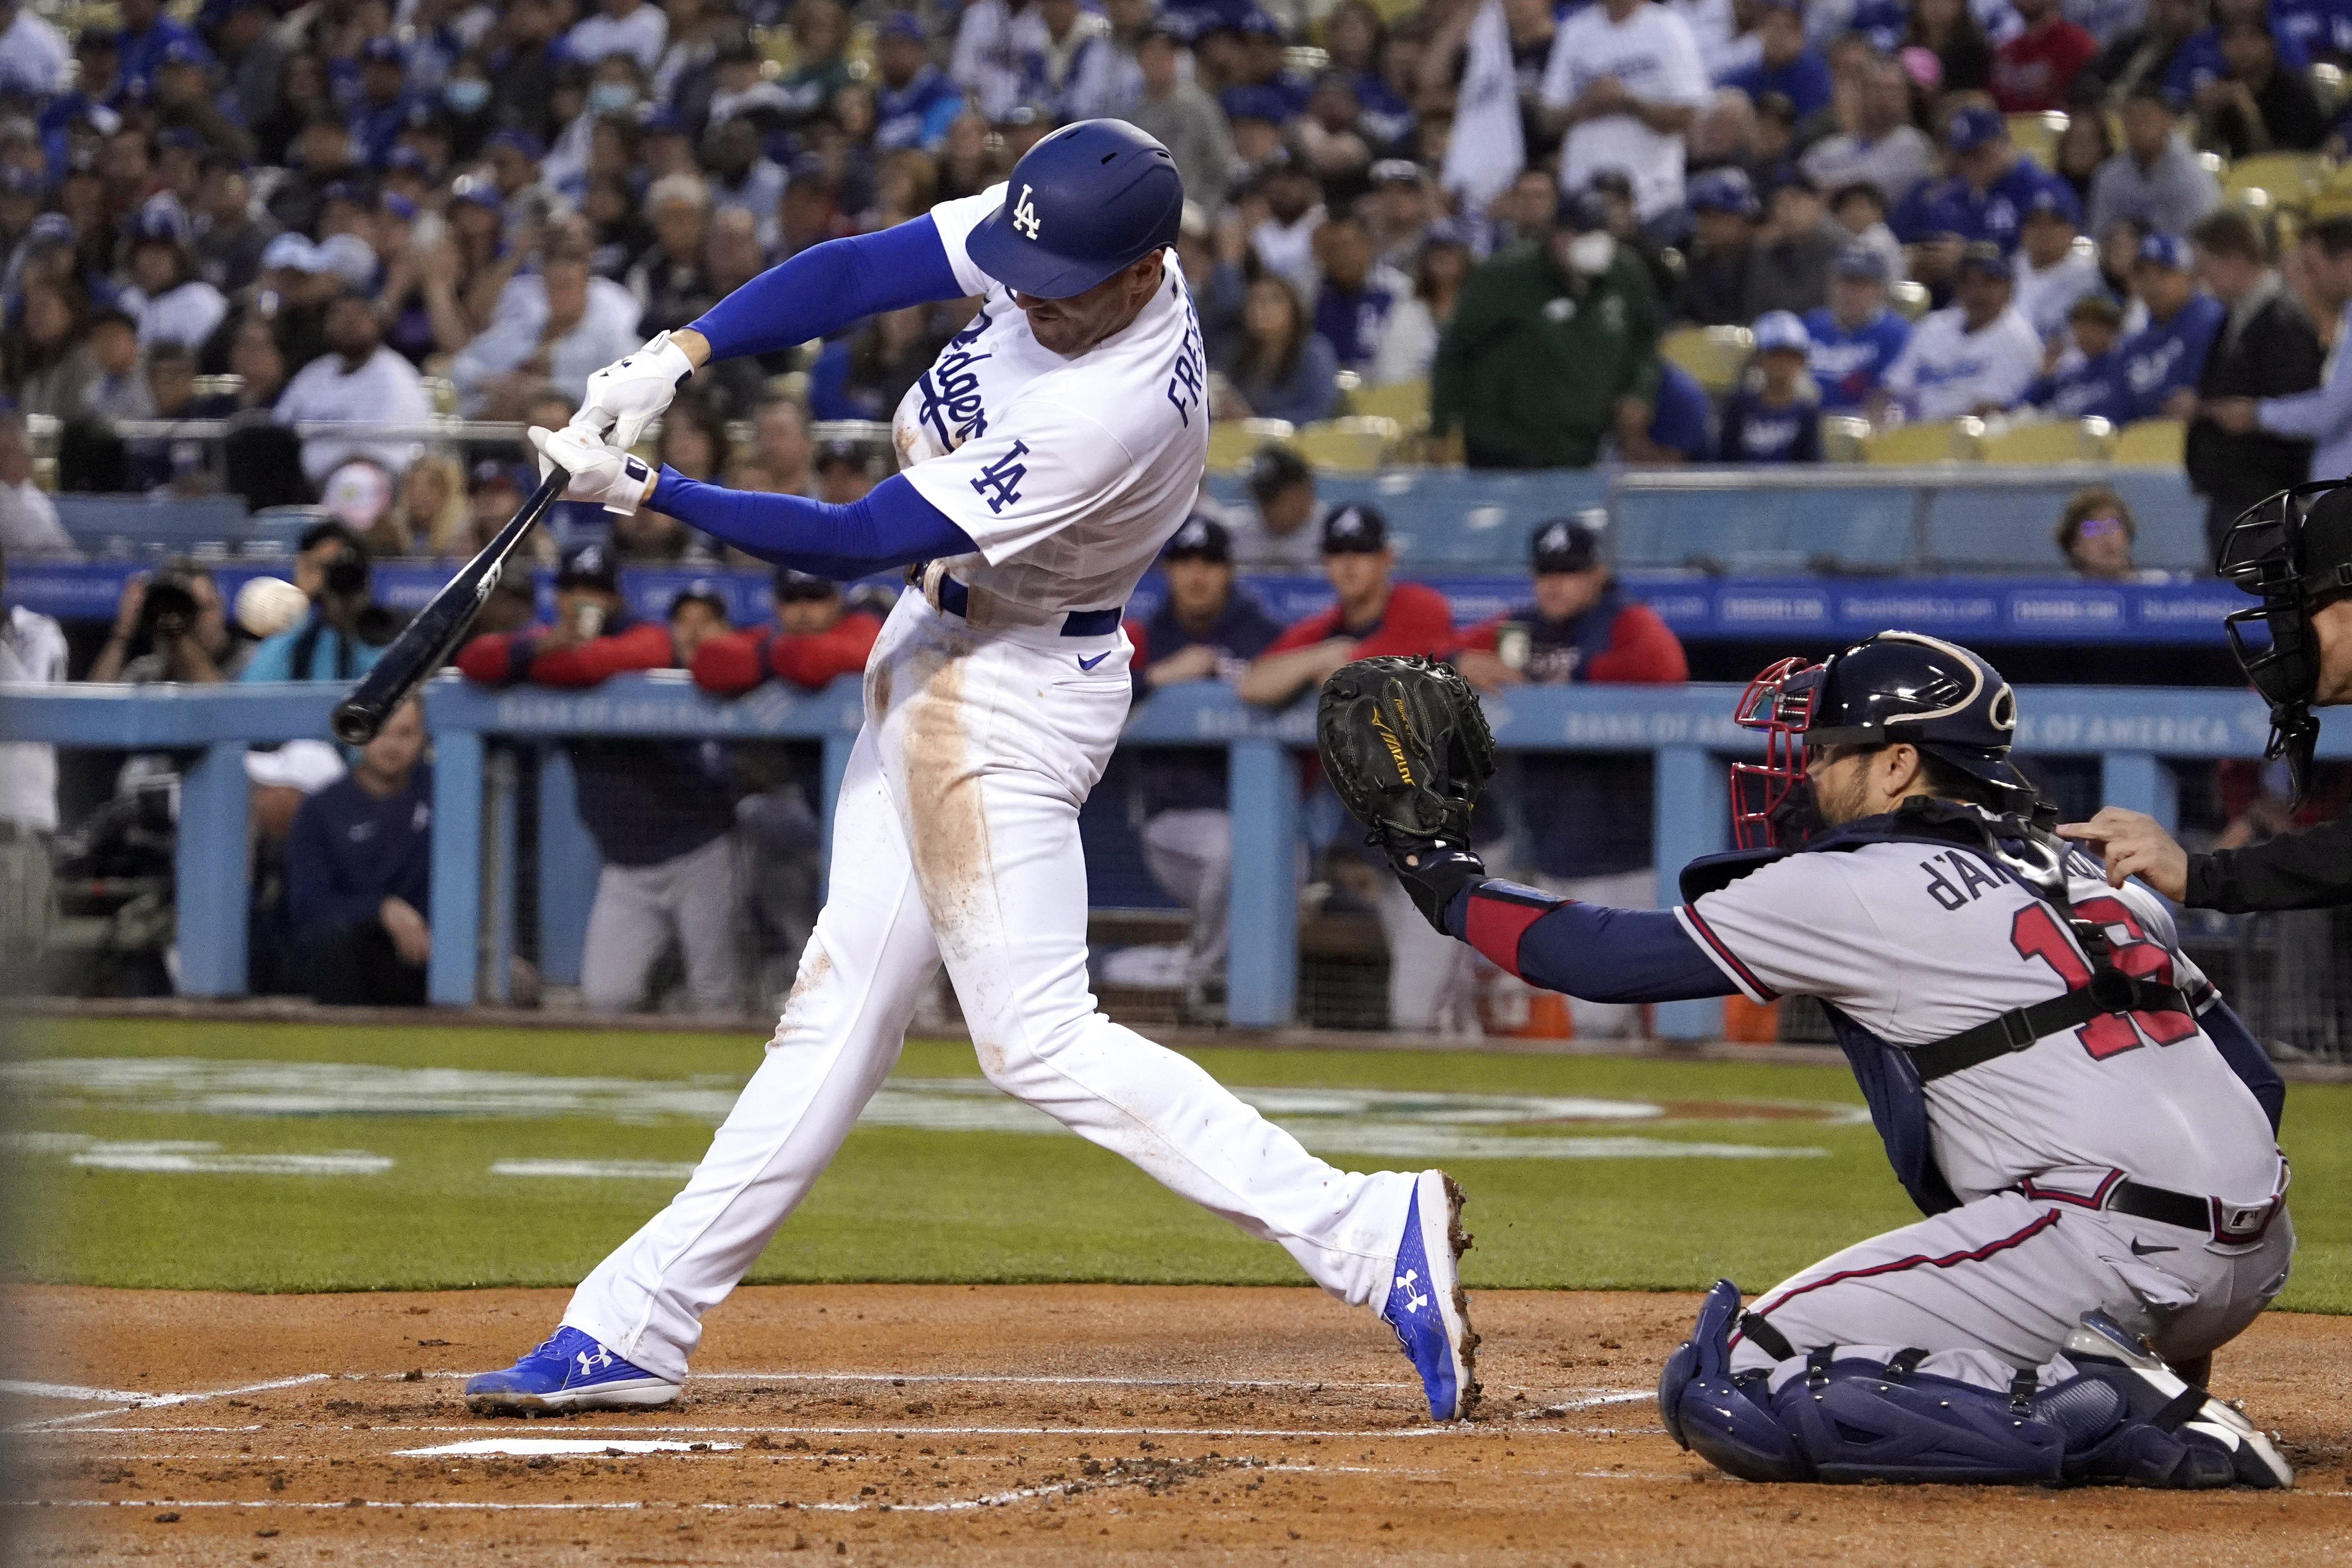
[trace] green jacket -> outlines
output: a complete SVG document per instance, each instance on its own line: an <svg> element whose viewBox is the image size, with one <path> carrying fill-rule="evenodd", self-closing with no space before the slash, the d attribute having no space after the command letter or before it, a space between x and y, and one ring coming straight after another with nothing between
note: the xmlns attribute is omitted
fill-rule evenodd
<svg viewBox="0 0 2352 1568"><path fill-rule="evenodd" d="M1655 350L1664 311L1637 256L1621 246L1608 271L1595 279L1570 275L1558 263L1549 246L1533 243L1500 251L1470 275L1442 337L1432 373L1432 432L1440 436L1459 426L1471 466L1589 467L1614 424L1614 403L1627 393L1653 402L1661 374Z"/></svg>

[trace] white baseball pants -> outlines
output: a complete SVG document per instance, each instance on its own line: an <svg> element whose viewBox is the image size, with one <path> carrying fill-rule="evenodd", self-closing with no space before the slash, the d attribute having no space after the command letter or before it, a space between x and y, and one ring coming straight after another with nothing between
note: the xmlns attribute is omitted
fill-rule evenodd
<svg viewBox="0 0 2352 1568"><path fill-rule="evenodd" d="M769 1051L683 1192L581 1283L563 1319L650 1373L682 1378L705 1314L733 1289L824 1169L896 1061L922 987L944 961L989 1080L1251 1233L1281 1244L1319 1285L1354 1304L1373 1301L1386 1288L1413 1178L1344 1172L1324 1163L1190 1061L1103 1018L1087 987L1086 880L1076 816L1113 748L1130 701L1124 636L1064 638L1048 630L978 633L911 594L902 598L867 665L865 717L835 812L831 890Z"/></svg>

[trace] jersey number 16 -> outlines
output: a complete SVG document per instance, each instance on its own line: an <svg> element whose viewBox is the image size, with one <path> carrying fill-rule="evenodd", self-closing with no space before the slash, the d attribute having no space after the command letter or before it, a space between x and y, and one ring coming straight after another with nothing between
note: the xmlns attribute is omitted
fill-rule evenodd
<svg viewBox="0 0 2352 1568"><path fill-rule="evenodd" d="M2021 957L2044 961L2071 990L2089 987L2093 972L2080 947L2061 925L2051 907L2038 900L2018 912L2012 923L2011 944ZM2183 1013L2135 1011L2127 1015L2102 1014L2074 1031L2091 1058L2102 1060L2139 1047L2142 1034L2162 1046L2179 1042L2198 1032L2194 1019ZM2082 917L2113 929L2120 925L2127 936L2112 948L2113 966L2126 975L2161 984L2174 983L2170 954L2147 935L2128 908L2118 899L2099 897L2076 903L2075 911Z"/></svg>

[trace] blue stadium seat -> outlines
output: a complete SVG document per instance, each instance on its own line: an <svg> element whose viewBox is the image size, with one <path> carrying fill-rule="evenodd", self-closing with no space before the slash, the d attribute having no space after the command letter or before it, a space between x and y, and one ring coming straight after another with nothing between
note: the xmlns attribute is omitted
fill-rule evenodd
<svg viewBox="0 0 2352 1568"><path fill-rule="evenodd" d="M1816 567L1889 570L1901 569L1911 558L1916 491L1907 485L1853 489L1630 492L1618 498L1614 559L1622 567L1675 567L1705 565L1744 573L1800 573Z"/></svg>
<svg viewBox="0 0 2352 1568"><path fill-rule="evenodd" d="M168 553L188 550L202 543L234 544L250 533L249 515L242 500L231 495L188 500L154 501L136 495L62 494L54 497L61 524L83 549L93 556Z"/></svg>
<svg viewBox="0 0 2352 1568"><path fill-rule="evenodd" d="M2064 569L2053 538L2054 525L2077 484L2061 481L2048 486L2000 489L1957 487L1935 492L1928 500L1924 567L1930 570L2044 573ZM2208 567L2209 553L2202 531L2203 507L2178 471L2117 469L2108 470L2096 480L2119 492L2131 507L2139 532L2134 557L2141 567L2193 571Z"/></svg>

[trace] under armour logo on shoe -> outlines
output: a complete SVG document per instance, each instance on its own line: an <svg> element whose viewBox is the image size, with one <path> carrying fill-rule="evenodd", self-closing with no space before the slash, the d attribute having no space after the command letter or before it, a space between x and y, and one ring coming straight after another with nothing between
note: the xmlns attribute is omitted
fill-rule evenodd
<svg viewBox="0 0 2352 1568"><path fill-rule="evenodd" d="M1395 1287L1407 1294L1405 1310L1410 1312L1417 1312L1420 1307L1428 1303L1430 1298L1426 1294L1417 1293L1416 1285L1419 1278L1417 1270L1410 1270L1395 1279Z"/></svg>
<svg viewBox="0 0 2352 1568"><path fill-rule="evenodd" d="M614 1359L609 1351L599 1345L592 1352L576 1353L575 1358L582 1376L590 1376L613 1365Z"/></svg>

